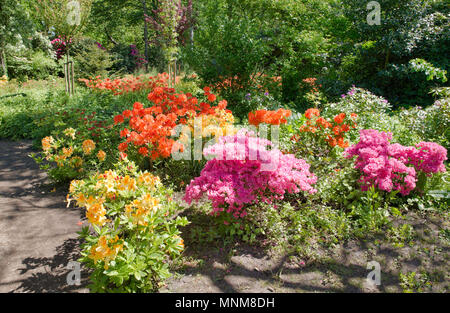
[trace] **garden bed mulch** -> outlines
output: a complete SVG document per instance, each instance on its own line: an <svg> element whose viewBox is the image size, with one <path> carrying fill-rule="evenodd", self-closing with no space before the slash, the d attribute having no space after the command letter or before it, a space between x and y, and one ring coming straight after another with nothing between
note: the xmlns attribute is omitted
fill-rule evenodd
<svg viewBox="0 0 450 313"><path fill-rule="evenodd" d="M412 246L397 247L381 238L380 242L370 241L352 242L336 245L333 249L320 249L314 258L304 259L280 253L269 255L258 248L240 244L225 247L215 244L198 245L185 238L186 249L184 262L176 267L175 274L160 292L368 292L401 292L399 273L415 272L419 275L408 283L415 291L449 292L449 243L448 234L443 236L442 229L449 227L448 222L435 218L431 214L426 218L410 213L405 221L414 225L417 236ZM84 220L83 213L72 206L66 209L66 187L54 188L47 180L46 176L28 155L32 150L30 141L14 142L0 141L0 292L88 292L86 270L81 272L82 286L67 285L66 277L71 270L66 268L68 263L79 258L79 245L77 232L81 227L78 222ZM369 261L378 261L381 267L381 286L375 286L368 283L366 278L370 270L366 268Z"/></svg>
<svg viewBox="0 0 450 313"><path fill-rule="evenodd" d="M432 218L425 220L414 214L410 214L405 221L412 224L417 233L416 241L402 247L397 247L382 238L368 241L352 241L329 248L319 248L309 257L303 258L283 253L266 254L257 248L241 244L234 247L223 248L211 246L196 248L189 247L187 241L185 254L190 261L185 263L169 281L162 292L246 292L269 293L336 292L403 292L409 289L414 292L448 292L450 287L449 256L450 249L448 239L442 238L441 230L444 226L441 221ZM369 283L366 276L373 270L367 268L368 262L375 261L380 264L381 276L381 284L377 286ZM406 273L416 272L415 278L405 286L400 279L399 274Z"/></svg>

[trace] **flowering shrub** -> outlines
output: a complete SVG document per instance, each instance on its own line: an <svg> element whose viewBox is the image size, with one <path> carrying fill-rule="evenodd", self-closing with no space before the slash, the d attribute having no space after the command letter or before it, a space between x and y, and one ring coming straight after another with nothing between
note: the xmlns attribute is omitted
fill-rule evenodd
<svg viewBox="0 0 450 313"><path fill-rule="evenodd" d="M430 142L421 142L414 147L410 146L406 147L399 144L391 144L392 134L370 129L360 131L360 141L356 144L346 149L345 152L347 158L357 157L355 162L355 166L362 174L360 178L361 188L364 191L368 190L370 186L374 186L381 190L388 191L397 190L403 195L407 195L416 188L417 176L419 172L430 174L445 171L445 167L443 163L447 158L447 150L438 144Z"/></svg>
<svg viewBox="0 0 450 313"><path fill-rule="evenodd" d="M292 140L297 141L297 142L307 136L313 137L316 142L323 141L327 142L331 148L337 146L344 148L349 147L349 142L345 140L345 134L353 128L356 128L356 124L357 114L353 113L348 115L345 113L340 113L333 118L331 122L320 116L320 111L315 108L310 108L305 113L306 121L305 125L302 125L299 130L300 134L292 136Z"/></svg>
<svg viewBox="0 0 450 313"><path fill-rule="evenodd" d="M121 137L126 138L126 141L121 143L118 148L122 152L127 152L131 143L137 149L138 153L144 156L148 156L152 159L163 158L167 158L171 155L172 151L183 151L183 144L170 138L174 133L174 128L180 124L187 124L190 119L197 116L215 116L217 121L219 121L219 126L223 126L231 121L231 111L225 110L227 103L225 100L220 101L217 106L211 106L217 99L215 95L211 93L209 88L205 87L205 95L210 103L204 102L199 103L198 99L189 94L176 93L173 88L157 87L148 95L148 99L153 103L152 107L144 108L143 104L138 102L134 103L133 110L125 110L122 115L117 115L114 119L116 124L123 123L127 118L130 129L126 128L120 132ZM192 120L188 123L192 124Z"/></svg>
<svg viewBox="0 0 450 313"><path fill-rule="evenodd" d="M76 130L72 128L66 128L60 136L56 137L50 136L44 137L41 142L43 151L41 157L34 154L31 155L38 164L42 164L40 169L48 170L49 177L56 181L66 181L83 175L90 169L100 166L105 160L107 155L105 151L96 147L96 143L91 139L87 139L83 140L76 137ZM47 162L54 163L55 167Z"/></svg>
<svg viewBox="0 0 450 313"><path fill-rule="evenodd" d="M361 88L353 87L345 94L341 94L341 98L338 102L325 104L323 108L322 115L325 117L330 118L340 113L345 113L348 115L354 113L358 115L358 129L376 129L382 131L395 131L392 127L392 122L388 113L391 113L391 106L387 100Z"/></svg>
<svg viewBox="0 0 450 313"><path fill-rule="evenodd" d="M279 108L277 111L259 110L249 113L248 116L249 124L258 127L262 123L273 125L278 125L287 123L287 118L293 113L289 110Z"/></svg>
<svg viewBox="0 0 450 313"><path fill-rule="evenodd" d="M37 128L43 128L42 133L52 135L44 137L41 141L43 151L40 155L32 154L36 162L41 165L42 169L47 170L50 178L56 181L64 181L82 177L88 174L92 169L94 171L107 169L118 157L117 145L120 139L117 127L109 124L108 120L103 120L103 116L97 116L96 112L89 113L79 109L69 109L57 112L53 115L44 117L35 121ZM46 130L46 127L53 128L53 131Z"/></svg>
<svg viewBox="0 0 450 313"><path fill-rule="evenodd" d="M138 91L145 90L152 90L157 87L162 87L167 86L168 74L166 73L162 73L154 77L139 76L135 77L131 75L120 79L116 79L112 80L108 78L102 80L99 75L94 80L88 79L79 79L79 81L84 82L87 87L93 90L98 91L103 91L107 90L112 91L114 95L121 95L125 93Z"/></svg>
<svg viewBox="0 0 450 313"><path fill-rule="evenodd" d="M437 142L444 146L448 146L450 142L450 97L449 97L436 100L433 105L426 108L418 107L417 106L409 109L400 111L399 116L406 126L409 132L417 134L424 140Z"/></svg>
<svg viewBox="0 0 450 313"><path fill-rule="evenodd" d="M208 161L200 176L191 181L186 189L184 200L189 204L194 200L199 200L205 192L213 205L213 213L218 214L223 211L233 214L235 218L243 217L247 214L245 206L261 202L271 203L275 200L282 200L286 192L295 194L301 190L311 193L317 192L311 185L315 183L317 179L309 170L309 166L303 159L296 159L292 154L285 155L275 148L268 150L267 146L274 147L270 141L256 137L244 129L233 136L225 136L220 138L218 143L204 149L203 153L207 157L215 157Z"/></svg>
<svg viewBox="0 0 450 313"><path fill-rule="evenodd" d="M358 114L358 122L357 129L375 129L379 131L389 132L393 134L393 140L404 145L411 145L421 140L431 141L435 141L435 138L430 138L420 137L418 133L411 131L410 124L416 124L417 121L406 119L402 115L392 114L392 107L387 100L361 88L352 87L347 93L342 95L339 102L325 105L322 114L326 117L331 117L341 112L348 114L353 113ZM356 136L351 139L357 140Z"/></svg>
<svg viewBox="0 0 450 313"><path fill-rule="evenodd" d="M174 217L178 210L172 199L172 191L164 187L158 178L147 172L136 172L136 165L125 161L117 171L110 170L81 181L72 181L67 201L75 200L78 206L86 209L86 216L91 227L85 226L80 235L85 241L82 247L82 256L81 261L94 270L90 277L92 282L91 291L96 292L146 292L157 291L162 281L170 276L168 262L172 258L178 257L184 249L184 244L177 226L185 226L188 222L186 218Z"/></svg>
<svg viewBox="0 0 450 313"><path fill-rule="evenodd" d="M317 84L317 78L313 77L309 77L302 80L300 87L301 89L305 90L306 93L304 97L307 103L313 104L316 107L320 105L325 99L323 92L319 89L323 86L321 84Z"/></svg>

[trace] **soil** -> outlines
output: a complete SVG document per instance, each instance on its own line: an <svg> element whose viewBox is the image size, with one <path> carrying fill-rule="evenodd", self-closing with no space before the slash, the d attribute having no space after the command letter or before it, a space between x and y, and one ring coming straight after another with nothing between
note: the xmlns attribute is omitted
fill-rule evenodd
<svg viewBox="0 0 450 313"><path fill-rule="evenodd" d="M367 242L354 241L319 251L314 258L302 259L296 256L279 253L270 254L259 248L237 243L233 246L203 245L189 244L189 239L185 237L185 261L174 269L174 275L160 292L256 292L260 293L281 292L400 292L404 290L400 285L399 273L416 272L419 276L412 284L418 291L449 292L449 254L448 221L436 218L431 213L427 218L411 213L404 222L412 224L417 234L413 244L395 248L391 243L382 240ZM69 285L66 279L71 270L67 268L68 263L79 258L79 244L77 232L81 229L80 222L85 221L82 212L72 206L67 209L65 199L67 186L56 187L50 184L45 174L28 155L33 151L31 141L12 142L0 141L0 292L87 292L88 279L86 270L81 267L81 286ZM369 261L377 261L381 268L381 286L368 283L367 276L372 269L366 269ZM447 235L443 236L442 229L447 229Z"/></svg>

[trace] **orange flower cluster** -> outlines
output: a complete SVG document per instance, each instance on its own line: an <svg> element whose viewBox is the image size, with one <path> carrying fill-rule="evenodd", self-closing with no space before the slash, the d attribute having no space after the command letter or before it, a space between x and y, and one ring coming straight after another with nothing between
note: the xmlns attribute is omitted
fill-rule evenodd
<svg viewBox="0 0 450 313"><path fill-rule="evenodd" d="M320 84L318 85L316 84L317 78L313 77L309 78L306 78L302 80L303 83L309 87L310 87L310 92L316 93L319 92L319 89L317 89L322 87L322 85Z"/></svg>
<svg viewBox="0 0 450 313"><path fill-rule="evenodd" d="M320 111L315 108L309 108L305 113L305 117L307 118L306 125L302 125L300 128L300 132L309 132L321 136L325 137L325 139L331 147L339 146L340 147L345 148L349 146L349 142L344 140L344 135L352 128L356 128L356 124L355 121L358 114L352 113L349 120L345 113L341 113L335 116L331 122L320 116ZM299 139L294 136L292 139L297 140ZM346 118L348 122L346 124ZM352 124L352 126L348 125Z"/></svg>
<svg viewBox="0 0 450 313"><path fill-rule="evenodd" d="M155 76L146 77L144 76L139 76L135 77L131 75L120 79L116 79L112 80L108 78L102 80L99 75L93 80L83 79L79 79L79 81L84 82L88 88L101 91L106 90L112 91L114 95L121 95L130 92L134 92L144 90L152 90L157 87L162 87L167 86L169 75L166 73L162 73Z"/></svg>
<svg viewBox="0 0 450 313"><path fill-rule="evenodd" d="M126 110L121 114L114 118L115 124L122 123L129 118L129 129L125 128L120 133L121 137L127 140L119 144L119 150L124 154L128 149L129 143L138 148L138 153L144 156L150 156L153 160L160 157L165 158L169 157L173 151L183 151L183 145L170 138L172 136L174 128L179 124L185 124L189 118L201 115L215 115L224 110L228 113L232 112L225 109L227 104L226 100L220 101L217 106L211 106L217 99L215 95L211 93L209 87L204 88L205 95L210 103L204 102L199 103L197 99L190 94L176 93L174 88L160 87L156 87L147 97L154 105L145 109L142 103L136 102L133 106L133 110Z"/></svg>
<svg viewBox="0 0 450 313"><path fill-rule="evenodd" d="M113 238L107 238L107 236L101 236L98 241L97 244L92 246L90 250L89 258L93 259L95 265L99 261L104 261L104 268L107 269L109 268L109 263L114 260L119 252L123 250L123 244L116 244L119 240L118 235Z"/></svg>
<svg viewBox="0 0 450 313"><path fill-rule="evenodd" d="M284 124L287 122L286 118L290 116L292 111L280 108L276 111L263 110L259 110L252 112L248 113L249 124L258 127L262 123L273 125L277 125Z"/></svg>

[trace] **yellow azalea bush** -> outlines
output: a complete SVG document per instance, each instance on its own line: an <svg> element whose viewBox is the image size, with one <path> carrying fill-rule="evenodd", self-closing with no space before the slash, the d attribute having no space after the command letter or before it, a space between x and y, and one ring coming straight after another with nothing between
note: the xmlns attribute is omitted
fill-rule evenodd
<svg viewBox="0 0 450 313"><path fill-rule="evenodd" d="M91 139L78 138L76 135L76 130L72 128L67 128L58 135L44 137L41 142L43 151L39 154L32 153L31 157L39 164L41 168L47 171L50 178L57 182L69 181L82 176L92 170L96 170L106 167L105 161L107 156L106 152L98 148L95 142Z"/></svg>
<svg viewBox="0 0 450 313"><path fill-rule="evenodd" d="M238 131L234 126L234 117L231 111L217 107L215 110L216 114L201 114L196 117L190 117L187 121L185 125L182 125L179 142L185 145L189 140L191 136L200 137L207 139L215 138L217 140L222 136L233 135ZM199 131L195 131L197 127Z"/></svg>
<svg viewBox="0 0 450 313"><path fill-rule="evenodd" d="M82 246L82 258L79 260L94 270L90 277L92 282L90 289L94 292L153 292L158 290L164 280L170 276L169 267L169 260L179 257L184 249L184 244L177 227L188 225L187 219L178 216L178 207L172 198L173 191L164 187L159 178L147 172L137 172L136 165L126 159L119 163L116 170L109 170L101 174L99 173L85 180L75 180L71 182L68 197L68 202L75 201L78 206L86 210L86 215L89 225L83 228L79 235L85 240Z"/></svg>

